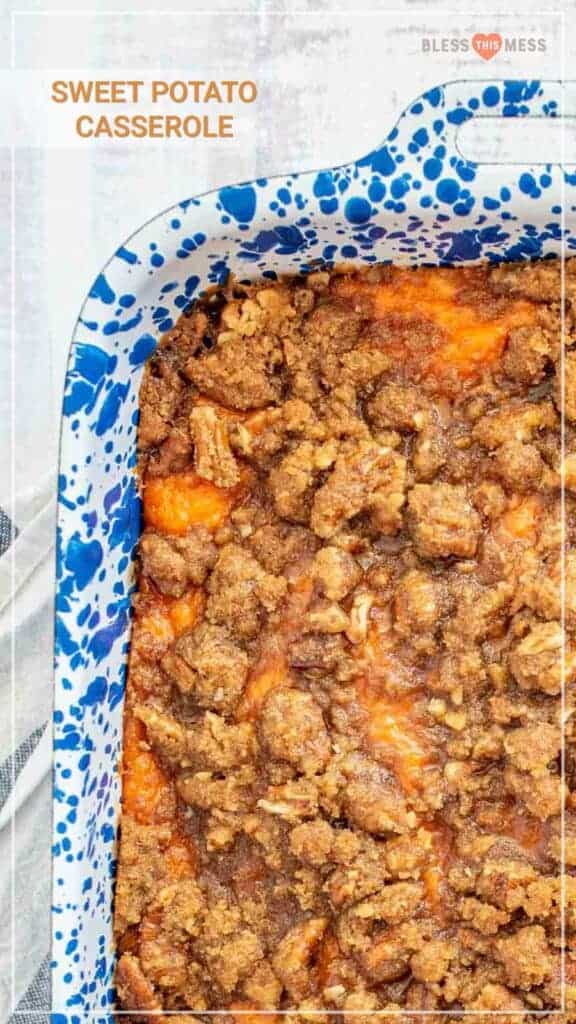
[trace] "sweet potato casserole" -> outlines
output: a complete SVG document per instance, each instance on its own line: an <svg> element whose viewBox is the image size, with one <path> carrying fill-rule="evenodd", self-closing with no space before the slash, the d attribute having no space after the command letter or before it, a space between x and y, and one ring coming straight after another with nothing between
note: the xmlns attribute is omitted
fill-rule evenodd
<svg viewBox="0 0 576 1024"><path fill-rule="evenodd" d="M562 765L562 678L572 678L576 607L575 499L576 485L576 260L565 267L565 359L561 357L561 276L557 260L531 264L406 270L386 266L247 285L232 282L195 304L166 335L147 365L141 392L139 469L144 512L125 714L122 821L115 912L119 1005L145 1020L165 1011L222 1011L239 1022L261 1011L292 1011L301 1021L358 1020L373 1010L406 1021L418 1012L487 1015L554 1010L574 994L576 788L571 746ZM561 393L562 365L566 382L564 438Z"/></svg>

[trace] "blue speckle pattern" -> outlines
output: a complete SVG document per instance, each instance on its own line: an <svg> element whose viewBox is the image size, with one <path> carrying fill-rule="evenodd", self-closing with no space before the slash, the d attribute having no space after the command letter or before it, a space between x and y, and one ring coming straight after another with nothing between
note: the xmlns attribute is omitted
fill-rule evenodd
<svg viewBox="0 0 576 1024"><path fill-rule="evenodd" d="M361 159L339 168L238 185L184 201L148 223L118 249L91 287L75 329L65 386L60 474L55 641L56 689L54 724L53 1021L65 1024L92 1014L106 1019L114 1005L111 913L119 798L118 764L121 744L122 704L128 649L134 547L139 533L140 504L134 477L138 393L142 368L158 340L197 296L232 272L241 279L307 271L318 264L392 262L407 265L494 261L551 256L576 249L576 233L565 226L575 221L576 173L556 165L484 167L461 158L454 141L458 126L473 116L556 116L561 108L561 83L532 81L455 82L431 90L409 106L383 145ZM561 204L563 176L566 208L563 228Z"/></svg>

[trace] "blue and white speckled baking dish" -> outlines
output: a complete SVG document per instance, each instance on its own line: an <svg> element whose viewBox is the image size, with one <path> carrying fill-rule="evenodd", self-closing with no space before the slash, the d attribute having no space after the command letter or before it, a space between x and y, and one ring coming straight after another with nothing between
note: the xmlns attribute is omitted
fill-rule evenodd
<svg viewBox="0 0 576 1024"><path fill-rule="evenodd" d="M105 1018L113 1007L112 888L120 790L117 770L121 745L122 701L128 648L132 557L139 530L140 507L134 478L138 392L143 364L161 336L194 298L231 272L243 279L305 270L311 262L361 264L388 261L412 265L543 257L576 250L576 174L558 166L478 165L463 159L456 147L457 127L473 117L554 117L576 96L574 85L534 81L455 82L429 91L406 110L384 144L363 158L336 169L260 180L189 199L149 221L118 249L91 288L74 333L65 387L59 488L58 577L56 605L56 699L54 745L53 1011L73 1019L91 1013Z"/></svg>

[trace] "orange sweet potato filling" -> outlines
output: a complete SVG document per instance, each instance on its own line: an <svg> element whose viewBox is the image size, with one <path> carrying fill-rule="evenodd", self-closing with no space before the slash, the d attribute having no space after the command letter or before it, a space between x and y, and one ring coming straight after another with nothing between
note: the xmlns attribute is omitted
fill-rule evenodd
<svg viewBox="0 0 576 1024"><path fill-rule="evenodd" d="M168 876L172 881L195 874L197 857L194 845L190 838L181 836L177 822L170 812L173 805L173 783L159 765L155 756L148 747L145 724L127 709L124 720L124 741L122 763L122 800L125 813L142 825L169 824L173 825L173 835L164 853ZM153 599L148 598L146 613L137 617L135 627L149 633L165 648L187 629L192 628L201 614L204 598L202 591L194 589L177 599L155 595ZM137 689L131 678L130 683L130 695L138 696Z"/></svg>
<svg viewBox="0 0 576 1024"><path fill-rule="evenodd" d="M435 350L424 356L422 369L432 376L441 377L452 370L464 378L471 378L481 372L501 355L509 332L513 328L530 324L534 320L535 308L531 302L523 299L510 301L505 311L492 315L479 312L478 306L459 299L459 293L464 285L473 285L478 279L476 269L463 269L457 278L451 270L444 268L421 268L417 276L410 270L398 270L391 280L372 284L357 278L346 277L339 284L337 292L348 299L358 295L370 298L374 316L383 320L391 315L397 318L411 318L416 322L422 320L437 327L440 333L440 340ZM397 357L403 356L404 341L400 336L397 342L391 341L387 349Z"/></svg>
<svg viewBox="0 0 576 1024"><path fill-rule="evenodd" d="M246 1001L235 1001L230 1005L229 1012L229 1017L237 1024L278 1024L282 1019L282 1015L271 1012L264 1012L254 1003Z"/></svg>
<svg viewBox="0 0 576 1024"><path fill-rule="evenodd" d="M170 782L158 765L154 756L146 746L146 730L143 722L129 714L125 716L124 732L123 773L123 800L124 810L140 824L151 824L156 822L159 804L170 788Z"/></svg>
<svg viewBox="0 0 576 1024"><path fill-rule="evenodd" d="M146 730L143 722L128 713L125 717L122 777L123 807L125 813L142 825L169 824L173 826L172 836L164 852L168 876L174 881L195 874L197 859L195 848L191 839L180 834L178 823L170 816L171 801L166 798L173 795L173 784L159 766L153 753L148 749L146 741Z"/></svg>
<svg viewBox="0 0 576 1024"><path fill-rule="evenodd" d="M499 525L501 531L512 539L533 542L537 536L539 523L543 508L542 499L537 495L513 499L509 502L509 506L503 515Z"/></svg>
<svg viewBox="0 0 576 1024"><path fill-rule="evenodd" d="M427 746L423 730L419 725L415 705L418 696L415 692L403 699L392 699L384 693L373 693L366 681L362 681L359 690L361 705L365 709L368 719L368 738L371 745L379 751L379 759L389 760L403 788L408 791L425 785L425 777L422 770L434 760L432 750Z"/></svg>
<svg viewBox="0 0 576 1024"><path fill-rule="evenodd" d="M146 482L143 494L144 518L145 524L168 534L183 535L194 525L202 524L211 529L215 529L224 522L234 503L236 496L233 490L225 490L198 476L195 472L188 471L165 477L150 478Z"/></svg>
<svg viewBox="0 0 576 1024"><path fill-rule="evenodd" d="M263 655L249 676L239 717L251 718L256 716L259 708L267 695L274 687L289 683L290 675L286 658L286 652L290 643L299 632L301 622L311 600L313 589L313 580L303 572L295 580L288 598L280 625L264 647Z"/></svg>
<svg viewBox="0 0 576 1024"><path fill-rule="evenodd" d="M367 666L367 673L359 677L357 687L360 703L367 716L367 736L369 743L379 751L379 756L384 760L388 759L403 787L408 791L416 789L425 785L424 768L434 762L434 753L431 740L422 725L418 711L418 701L422 696L422 692L415 688L403 696L394 696L394 656L391 651L389 635L385 629L380 628L377 621L371 621L366 640L358 649L358 656Z"/></svg>
<svg viewBox="0 0 576 1024"><path fill-rule="evenodd" d="M200 620L206 597L201 589L192 589L179 598L171 598L155 593L152 599L148 598L145 611L137 617L134 627L139 633L148 634L154 641L159 649L167 649L172 642L195 625Z"/></svg>

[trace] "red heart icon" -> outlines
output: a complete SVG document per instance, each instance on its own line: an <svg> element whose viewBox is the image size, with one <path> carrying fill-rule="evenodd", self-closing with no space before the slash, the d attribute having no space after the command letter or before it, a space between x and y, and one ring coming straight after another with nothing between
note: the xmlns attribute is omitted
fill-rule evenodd
<svg viewBox="0 0 576 1024"><path fill-rule="evenodd" d="M472 38L472 45L477 54L484 60L490 60L495 57L502 47L502 36L498 33L491 33L487 34L481 33L476 33Z"/></svg>

